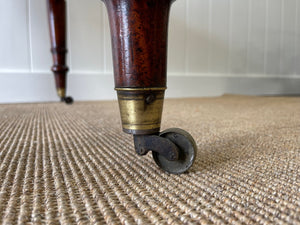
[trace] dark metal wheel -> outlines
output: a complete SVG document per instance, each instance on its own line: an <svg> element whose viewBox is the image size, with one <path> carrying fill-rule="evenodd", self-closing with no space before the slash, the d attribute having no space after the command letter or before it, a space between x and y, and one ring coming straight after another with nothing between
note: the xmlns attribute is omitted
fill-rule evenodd
<svg viewBox="0 0 300 225"><path fill-rule="evenodd" d="M178 148L179 150L179 155L178 160L172 161L169 160L157 152L154 151L152 152L153 158L157 165L163 170L173 174L180 174L186 172L193 164L196 157L197 149L196 143L195 142L192 136L187 132L181 129L177 128L170 128L160 133L159 136L167 139L174 143Z"/></svg>

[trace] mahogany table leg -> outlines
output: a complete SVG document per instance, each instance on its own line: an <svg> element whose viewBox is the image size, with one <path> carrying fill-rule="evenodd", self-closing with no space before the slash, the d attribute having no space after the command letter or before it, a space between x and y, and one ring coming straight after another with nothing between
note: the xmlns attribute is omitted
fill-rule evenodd
<svg viewBox="0 0 300 225"><path fill-rule="evenodd" d="M122 121L123 131L134 135L134 140L136 152L140 155L144 155L151 150L155 161L162 169L171 173L182 173L191 167L194 161L196 153L196 145L191 135L180 129L175 128L159 133L163 107L164 93L166 88L168 19L171 5L174 0L103 0L107 8L109 18L111 34L113 57L115 85L118 96L121 117Z"/></svg>
<svg viewBox="0 0 300 225"><path fill-rule="evenodd" d="M73 102L73 99L70 97L66 97L66 79L68 68L66 64L66 55L67 51L66 44L66 5L65 0L47 0L49 25L51 44L51 51L53 58L54 65L51 68L54 74L55 78L57 93L61 100L69 104Z"/></svg>

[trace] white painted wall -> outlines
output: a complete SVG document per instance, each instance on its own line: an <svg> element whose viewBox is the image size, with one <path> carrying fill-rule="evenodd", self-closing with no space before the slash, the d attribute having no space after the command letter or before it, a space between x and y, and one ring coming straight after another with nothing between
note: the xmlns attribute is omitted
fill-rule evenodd
<svg viewBox="0 0 300 225"><path fill-rule="evenodd" d="M168 77L167 97L207 96L220 95L224 93L249 94L300 94L300 0L177 0L174 4L171 12L169 42ZM57 101L54 81L50 69L52 63L45 0L0 0L0 102ZM99 0L67 0L68 14L68 63L70 70L68 81L68 92L77 100L115 99L112 69L110 38L106 11L103 3Z"/></svg>

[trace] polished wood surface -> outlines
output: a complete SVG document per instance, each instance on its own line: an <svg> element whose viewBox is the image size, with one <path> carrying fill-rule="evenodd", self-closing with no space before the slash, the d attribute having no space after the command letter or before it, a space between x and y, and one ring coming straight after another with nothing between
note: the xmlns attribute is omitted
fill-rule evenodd
<svg viewBox="0 0 300 225"><path fill-rule="evenodd" d="M112 44L115 84L116 88L125 87L166 87L167 58L167 46L168 24L170 6L173 0L103 0L107 8L109 18Z"/></svg>
<svg viewBox="0 0 300 225"><path fill-rule="evenodd" d="M65 0L47 0L48 12L49 25L50 31L51 47L51 51L53 58L53 62L52 71L54 72L56 85L59 97L63 98L65 97L66 81L66 77L68 69L66 62L66 55L67 51L66 44L66 4Z"/></svg>

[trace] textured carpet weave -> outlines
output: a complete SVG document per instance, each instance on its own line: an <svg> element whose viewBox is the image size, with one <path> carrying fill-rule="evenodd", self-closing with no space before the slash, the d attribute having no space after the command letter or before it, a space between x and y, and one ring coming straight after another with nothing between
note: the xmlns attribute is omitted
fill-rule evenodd
<svg viewBox="0 0 300 225"><path fill-rule="evenodd" d="M131 136L121 132L119 114L117 102L77 102L70 106L59 103L0 105L0 224L7 224L227 224L300 224L300 97L253 97L228 95L214 98L165 100L162 128L179 127L189 131L194 137L198 147L196 162L189 172L181 175L170 175L160 170L153 161L150 153L144 157L136 157Z"/></svg>

